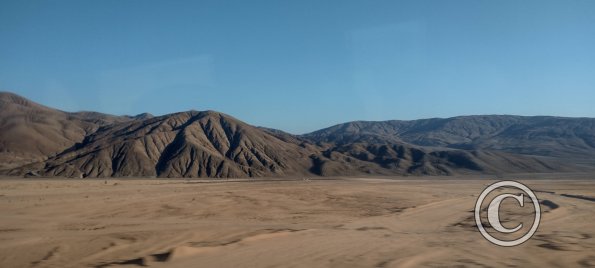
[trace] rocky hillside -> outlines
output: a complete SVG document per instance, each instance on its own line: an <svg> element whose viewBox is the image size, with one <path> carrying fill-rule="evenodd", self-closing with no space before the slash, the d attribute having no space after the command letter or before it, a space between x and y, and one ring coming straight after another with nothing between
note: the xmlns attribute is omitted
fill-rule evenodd
<svg viewBox="0 0 595 268"><path fill-rule="evenodd" d="M39 174L47 176L87 177L108 177L112 176L123 177L131 176L152 177L222 177L283 176L307 173L310 164L309 151L295 144L285 142L262 130L244 123L228 115L211 111L198 112L192 111L141 120L137 120L104 127L89 135L80 143L43 163L43 167L38 168Z"/></svg>
<svg viewBox="0 0 595 268"><path fill-rule="evenodd" d="M68 113L43 106L10 93L2 93L0 97L1 116L0 153L3 162L0 173L12 175L78 177L253 177L322 176L354 176L371 174L388 175L433 175L595 171L590 161L593 157L593 119L579 119L550 117L476 116L408 121L354 122L339 125L302 136L298 136L272 129L252 126L226 114L213 111L190 111L155 117L149 114L134 116L114 116L91 112ZM582 158L583 162L570 161L568 156Z"/></svg>
<svg viewBox="0 0 595 268"><path fill-rule="evenodd" d="M517 154L532 155L583 160L595 160L595 118L572 118L541 116L525 117L527 116L488 115L486 116L465 116L442 119L427 119L407 121L400 121L396 120L375 122L367 121L357 121L338 125L307 134L301 137L316 143L325 143L348 144L356 142L377 143L383 143L404 142L418 146L450 148L469 150L485 150L500 151Z"/></svg>
<svg viewBox="0 0 595 268"><path fill-rule="evenodd" d="M12 93L0 92L0 169L12 168L29 163L45 160L49 157L59 153L81 141L88 135L96 131L99 127L129 120L129 118L113 116L104 114L83 112L79 113L69 113L50 108L36 103Z"/></svg>

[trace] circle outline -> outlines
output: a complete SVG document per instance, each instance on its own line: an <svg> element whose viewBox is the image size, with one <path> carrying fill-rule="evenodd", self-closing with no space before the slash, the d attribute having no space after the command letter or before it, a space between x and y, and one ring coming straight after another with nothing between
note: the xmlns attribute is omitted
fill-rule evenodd
<svg viewBox="0 0 595 268"><path fill-rule="evenodd" d="M501 181L493 183L484 189L476 201L474 213L476 225L483 237L495 245L506 247L510 247L519 245L525 242L531 238L537 230L539 226L541 218L541 210L538 198L532 190L520 182L508 180L509 181ZM530 230L523 236L515 240L507 241L499 240L488 233L483 226L480 215L481 205L488 194L497 189L506 186L516 188L521 190L527 194L530 197L535 208L535 218Z"/></svg>

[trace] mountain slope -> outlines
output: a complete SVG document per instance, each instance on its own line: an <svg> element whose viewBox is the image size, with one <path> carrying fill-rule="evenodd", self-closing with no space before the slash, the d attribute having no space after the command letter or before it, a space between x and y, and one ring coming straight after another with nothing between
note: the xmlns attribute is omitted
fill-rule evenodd
<svg viewBox="0 0 595 268"><path fill-rule="evenodd" d="M0 169L11 168L32 162L41 161L66 149L83 140L86 135L95 131L101 126L128 120L124 118L97 113L90 114L84 113L69 113L50 108L36 103L12 93L0 92Z"/></svg>
<svg viewBox="0 0 595 268"><path fill-rule="evenodd" d="M332 146L322 152L321 156L317 156L315 166L321 175L356 174L407 175L407 174L424 175L486 174L565 172L592 171L593 167L584 167L566 163L553 159L521 155L495 151L475 150L439 149L414 146L404 143L367 143L357 142L354 143ZM341 167L336 164L343 164Z"/></svg>
<svg viewBox="0 0 595 268"><path fill-rule="evenodd" d="M46 107L10 93L1 93L0 98L0 155L2 162L0 174L76 177L271 177L315 175L324 176L391 175L426 175L489 174L527 172L570 172L593 171L593 119L582 119L546 117L494 116L471 116L442 119L430 119L410 121L354 122L338 125L309 134L298 136L273 129L252 126L228 115L212 111L189 111L155 117L149 114L133 116L114 116L91 112L68 113Z"/></svg>
<svg viewBox="0 0 595 268"><path fill-rule="evenodd" d="M138 176L179 177L235 177L258 176L281 176L307 173L310 163L309 152L295 144L285 142L257 128L246 124L230 116L211 111L199 112L191 111L142 120L101 128L95 133L86 137L83 142L45 162L38 172L42 175L53 176L83 177Z"/></svg>
<svg viewBox="0 0 595 268"><path fill-rule="evenodd" d="M386 142L404 142L419 146L463 149L468 150L491 150L519 154L578 159L595 159L595 118L573 118L538 116L531 117L519 116L506 116L494 115L492 116L465 116L442 119L427 119L407 121L400 121L396 120L375 122L360 121L345 123L304 135L301 137L316 143L329 142L339 144L347 144L355 142L381 143Z"/></svg>

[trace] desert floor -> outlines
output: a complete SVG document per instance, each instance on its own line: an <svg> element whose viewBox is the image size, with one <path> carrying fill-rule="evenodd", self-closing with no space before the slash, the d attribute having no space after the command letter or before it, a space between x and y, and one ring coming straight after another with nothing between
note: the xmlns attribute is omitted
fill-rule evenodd
<svg viewBox="0 0 595 268"><path fill-rule="evenodd" d="M417 267L421 266L494 267L595 267L595 198L595 180L523 180L548 206L542 205L543 214L541 224L536 234L527 243L511 248L495 246L484 239L473 225L473 209L478 195L492 180L409 177L392 179L356 178L334 180L244 181L211 182L182 180L114 180L0 179L0 267L113 267L117 266L184 267Z"/></svg>

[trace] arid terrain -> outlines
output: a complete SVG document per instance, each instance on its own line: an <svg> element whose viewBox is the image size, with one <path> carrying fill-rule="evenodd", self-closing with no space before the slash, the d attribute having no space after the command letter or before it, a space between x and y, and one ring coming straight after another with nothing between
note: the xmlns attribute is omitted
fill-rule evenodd
<svg viewBox="0 0 595 268"><path fill-rule="evenodd" d="M80 1L0 0L0 268L106 268L119 267L228 268L475 267L538 268L561 267L595 268L595 0L461 1Z"/></svg>
<svg viewBox="0 0 595 268"><path fill-rule="evenodd" d="M162 178L207 178L322 176L419 175L440 175L584 172L595 172L595 118L577 118L546 116L482 115L413 120L355 121L337 125L302 135L296 135L269 128L253 126L234 117L217 111L188 111L156 116L144 113L134 116L118 116L92 112L67 112L47 107L10 92L0 92L0 174L13 176L89 178L127 177Z"/></svg>
<svg viewBox="0 0 595 268"><path fill-rule="evenodd" d="M543 216L540 227L532 239L516 247L506 248L491 244L480 235L473 223L473 207L479 193L496 178L482 177L406 177L364 178L333 178L325 180L259 180L211 181L197 180L39 179L5 178L0 181L0 267L136 267L140 266L163 267L445 267L595 267L595 183L587 175L579 179L552 175L544 176L528 175L522 181L534 190L542 203Z"/></svg>
<svg viewBox="0 0 595 268"><path fill-rule="evenodd" d="M491 267L595 267L595 161L595 118L577 118L541 116L482 115L400 121L353 121L301 135L251 125L227 114L214 111L188 111L163 115L116 116L94 112L67 112L47 107L12 93L0 91L0 177L0 250L0 267L110 267L114 266L189 267L406 267L482 266ZM481 236L474 220L475 201L487 184L503 178L520 179L535 190L540 200L543 217L537 233L527 242L513 249L493 245ZM503 200L501 208L502 225L512 229L515 223L530 221L533 211ZM528 223L520 231L527 230L532 226Z"/></svg>

